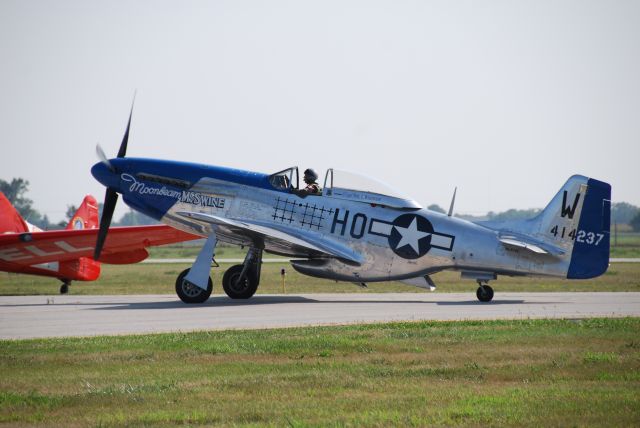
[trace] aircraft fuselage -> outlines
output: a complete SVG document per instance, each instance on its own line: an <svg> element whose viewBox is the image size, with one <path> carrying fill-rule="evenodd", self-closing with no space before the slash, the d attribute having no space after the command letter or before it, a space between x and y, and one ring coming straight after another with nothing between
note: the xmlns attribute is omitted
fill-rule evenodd
<svg viewBox="0 0 640 428"><path fill-rule="evenodd" d="M323 278L357 282L385 281L412 278L446 269L493 274L565 276L569 260L503 246L495 230L460 219L420 208L402 208L336 197L325 191L322 195L302 195L292 191L274 188L266 174L180 162L131 158L110 160L119 172L114 175L103 163L96 164L92 171L98 180L120 193L129 206L176 228L205 237L215 231L220 241L257 247L273 253L306 259L293 262L294 267L302 273ZM359 263L335 257L304 253L275 239L257 239L226 226L183 216L184 212L199 213L241 222L245 221L315 242L347 248L362 256Z"/></svg>

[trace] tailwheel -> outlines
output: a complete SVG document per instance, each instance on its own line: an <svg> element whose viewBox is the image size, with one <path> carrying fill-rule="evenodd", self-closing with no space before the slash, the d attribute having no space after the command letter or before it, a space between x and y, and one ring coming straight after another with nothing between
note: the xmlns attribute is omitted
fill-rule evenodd
<svg viewBox="0 0 640 428"><path fill-rule="evenodd" d="M233 299L247 299L253 296L258 287L258 282L255 271L249 268L245 270L244 275L242 275L244 267L241 263L240 265L235 265L228 269L225 273L222 280L223 289L228 296Z"/></svg>
<svg viewBox="0 0 640 428"><path fill-rule="evenodd" d="M482 302L489 302L493 299L494 293L493 289L487 284L482 284L484 283L479 282L479 286L476 293L478 300Z"/></svg>
<svg viewBox="0 0 640 428"><path fill-rule="evenodd" d="M178 296L184 303L203 303L210 297L213 287L211 277L208 278L208 285L206 290L203 289L189 282L184 280L190 269L186 269L180 273L176 280L175 289Z"/></svg>

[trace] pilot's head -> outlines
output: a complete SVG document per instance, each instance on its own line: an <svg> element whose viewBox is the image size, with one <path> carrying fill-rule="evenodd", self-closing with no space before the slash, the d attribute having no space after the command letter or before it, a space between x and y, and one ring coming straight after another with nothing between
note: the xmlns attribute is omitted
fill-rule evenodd
<svg viewBox="0 0 640 428"><path fill-rule="evenodd" d="M309 168L304 171L304 177L303 179L305 183L310 184L316 182L318 178L317 174L313 169Z"/></svg>

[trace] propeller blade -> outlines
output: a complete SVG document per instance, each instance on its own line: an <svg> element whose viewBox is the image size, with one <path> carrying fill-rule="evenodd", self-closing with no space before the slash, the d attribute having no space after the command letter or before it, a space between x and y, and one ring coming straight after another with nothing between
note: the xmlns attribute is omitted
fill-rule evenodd
<svg viewBox="0 0 640 428"><path fill-rule="evenodd" d="M118 197L118 195L114 190L107 188L105 195L103 210L98 234L94 252L94 260L98 261L109 229L115 208Z"/></svg>
<svg viewBox="0 0 640 428"><path fill-rule="evenodd" d="M125 157L127 149L129 134L130 126L135 99L135 92L134 95L134 99L133 99L129 117L125 133L120 147L117 156L118 158L122 158Z"/></svg>
<svg viewBox="0 0 640 428"><path fill-rule="evenodd" d="M109 161L100 145L96 145L96 152L98 157L100 161L108 167L110 171L115 172L115 168L113 166Z"/></svg>
<svg viewBox="0 0 640 428"><path fill-rule="evenodd" d="M104 245L114 212L118 197L117 192L107 186L104 202L102 216L100 220L100 225L94 251L94 260L98 261ZM135 92L125 133L116 158L124 158L126 154L129 136L130 127L135 99ZM116 172L112 164L110 163L101 147L97 145L96 150L100 161L106 165L112 172Z"/></svg>

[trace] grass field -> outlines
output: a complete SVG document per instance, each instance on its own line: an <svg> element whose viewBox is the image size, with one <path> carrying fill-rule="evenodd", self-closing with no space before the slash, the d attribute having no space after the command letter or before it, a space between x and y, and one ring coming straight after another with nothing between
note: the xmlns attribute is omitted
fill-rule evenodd
<svg viewBox="0 0 640 428"><path fill-rule="evenodd" d="M178 274L190 266L186 264L137 264L133 265L103 265L101 278L94 282L73 282L70 289L72 294L174 294L175 280ZM502 277L490 283L497 293L509 291L640 291L640 263L617 263L611 265L606 274L596 279L580 281L543 278L518 278ZM335 293L346 292L425 292L425 290L400 283L371 283L367 289L363 289L353 284L312 278L299 274L292 269L288 262L263 264L261 283L257 293L268 294L281 293L281 267L286 269L286 292L290 294L329 292ZM19 275L0 272L0 295L58 294L60 282L52 278ZM474 281L461 279L458 272L443 272L432 276L440 292L464 292L475 293L476 285ZM231 265L224 264L219 268L213 269L214 294L222 294L221 281L224 270Z"/></svg>
<svg viewBox="0 0 640 428"><path fill-rule="evenodd" d="M615 240L613 235L611 238L611 257L617 257L640 258L640 233L620 233Z"/></svg>
<svg viewBox="0 0 640 428"><path fill-rule="evenodd" d="M594 319L578 321L554 320L475 322L430 322L252 331L240 331L44 340L0 341L0 422L14 425L83 426L142 426L215 424L241 426L415 426L448 425L485 426L511 425L526 426L638 426L640 422L640 319Z"/></svg>
<svg viewBox="0 0 640 428"><path fill-rule="evenodd" d="M195 241L190 241L182 243L148 248L149 249L150 258L195 258L205 241L203 240L199 240ZM241 247L224 244L219 244L216 249L216 258L244 258L247 252L247 248L243 249ZM274 258L279 257L274 255L265 254L265 257Z"/></svg>

